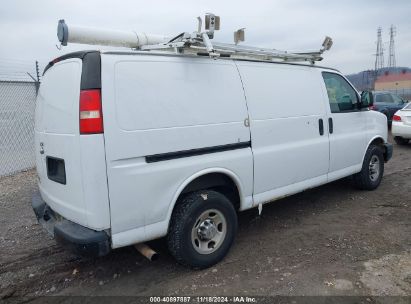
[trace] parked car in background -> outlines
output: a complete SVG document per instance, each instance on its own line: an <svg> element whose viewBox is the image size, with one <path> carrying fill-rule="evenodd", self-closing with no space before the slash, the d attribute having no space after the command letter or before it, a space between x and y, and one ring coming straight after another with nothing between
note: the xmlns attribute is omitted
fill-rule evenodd
<svg viewBox="0 0 411 304"><path fill-rule="evenodd" d="M409 103L402 109L397 111L393 116L392 129L392 133L397 144L402 145L408 144L411 138L411 103Z"/></svg>
<svg viewBox="0 0 411 304"><path fill-rule="evenodd" d="M394 113L403 108L407 101L396 95L392 93L384 91L373 91L374 99L374 105L370 108L373 110L378 111L386 115L389 124L391 124Z"/></svg>

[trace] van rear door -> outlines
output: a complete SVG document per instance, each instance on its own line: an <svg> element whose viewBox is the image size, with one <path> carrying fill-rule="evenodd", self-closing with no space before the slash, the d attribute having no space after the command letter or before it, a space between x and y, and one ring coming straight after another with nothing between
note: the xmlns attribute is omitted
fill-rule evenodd
<svg viewBox="0 0 411 304"><path fill-rule="evenodd" d="M70 54L56 60L49 65L43 77L37 98L35 124L35 151L40 193L44 201L56 212L67 219L84 226L97 230L109 228L109 211L105 164L104 141L103 134L94 134L80 135L79 118L79 108L80 94L86 85L99 89L101 81L98 75L98 82L90 83L90 66L101 60L98 52L80 52ZM99 74L100 66L97 71L93 70L91 74Z"/></svg>

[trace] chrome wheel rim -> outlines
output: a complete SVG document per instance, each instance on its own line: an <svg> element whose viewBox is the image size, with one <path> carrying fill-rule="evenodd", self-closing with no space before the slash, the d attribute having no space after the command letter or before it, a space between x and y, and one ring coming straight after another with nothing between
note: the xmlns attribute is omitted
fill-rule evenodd
<svg viewBox="0 0 411 304"><path fill-rule="evenodd" d="M369 167L369 174L370 178L372 181L376 181L378 178L380 174L380 162L379 158L375 155L373 155L370 160Z"/></svg>
<svg viewBox="0 0 411 304"><path fill-rule="evenodd" d="M192 229L191 237L193 246L196 251L201 254L210 254L216 251L221 245L224 241L227 231L227 225L226 220L223 214L219 211L215 209L210 209L203 212L196 220L194 225Z"/></svg>

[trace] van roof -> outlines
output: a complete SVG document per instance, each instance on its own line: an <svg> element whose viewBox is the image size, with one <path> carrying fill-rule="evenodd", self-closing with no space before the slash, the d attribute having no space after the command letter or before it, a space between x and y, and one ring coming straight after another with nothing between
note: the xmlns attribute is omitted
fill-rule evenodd
<svg viewBox="0 0 411 304"><path fill-rule="evenodd" d="M180 57L196 57L194 58L208 57L208 53L197 53L197 55L193 54L177 54L173 52L165 51L138 51L108 50L88 50L84 51L80 51L68 53L53 60L45 67L43 74L52 66L56 63L63 60L71 58L76 58L83 59L87 53L96 52L100 52L101 54L124 55L150 55L157 56ZM240 61L259 62L290 65L309 67L315 68L326 69L335 71L340 72L338 69L333 68L311 64L298 63L294 62L274 61L263 60L242 58L230 58L230 56L221 56L220 59L228 59Z"/></svg>

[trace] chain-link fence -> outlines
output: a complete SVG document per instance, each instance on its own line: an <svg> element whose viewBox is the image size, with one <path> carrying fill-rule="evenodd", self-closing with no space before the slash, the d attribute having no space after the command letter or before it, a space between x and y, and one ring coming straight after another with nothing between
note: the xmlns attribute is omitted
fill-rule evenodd
<svg viewBox="0 0 411 304"><path fill-rule="evenodd" d="M411 88L402 88L404 89L399 89L385 90L383 91L387 91L400 96L405 99L411 101Z"/></svg>
<svg viewBox="0 0 411 304"><path fill-rule="evenodd" d="M36 82L19 81L0 81L0 176L9 175L35 166L34 149L34 117L36 93Z"/></svg>

